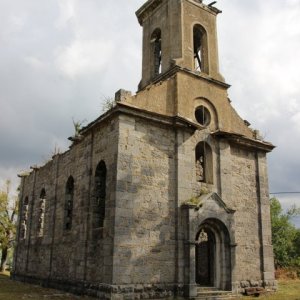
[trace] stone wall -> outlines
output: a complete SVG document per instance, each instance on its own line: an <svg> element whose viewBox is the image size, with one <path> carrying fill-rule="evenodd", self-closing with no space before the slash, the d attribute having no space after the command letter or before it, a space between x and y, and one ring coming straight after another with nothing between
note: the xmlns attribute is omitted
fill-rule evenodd
<svg viewBox="0 0 300 300"><path fill-rule="evenodd" d="M174 152L175 134L171 127L162 126L153 122L127 116L120 116L120 133L118 163L116 215L114 249L114 283L125 284L141 284L174 283L175 275L175 195L175 156Z"/></svg>
<svg viewBox="0 0 300 300"><path fill-rule="evenodd" d="M176 155L175 128L170 125L127 115L121 115L113 120L92 129L81 142L74 144L68 152L56 156L44 166L35 170L27 177L23 179L22 199L29 197L30 214L26 239L19 239L16 254L17 258L13 275L15 279L36 283L77 293L85 293L95 296L119 299L143 297L162 298L174 295L175 291L182 294L182 285L177 285L178 263L176 236ZM93 175L100 160L104 160L108 169L105 225L103 229L93 230L91 226L91 206L94 188ZM72 231L66 232L64 228L65 185L70 175L74 177L75 187ZM43 236L38 236L37 227L40 211L39 196L43 188L46 192Z"/></svg>
<svg viewBox="0 0 300 300"><path fill-rule="evenodd" d="M231 147L231 174L232 180L231 182L232 200L231 204L237 211L235 216L236 220L236 226L235 230L236 234L236 241L238 245L236 249L236 258L239 263L237 267L240 280L244 280L248 279L257 280L261 280L261 261L260 246L259 210L259 206L257 193L256 168L255 153L249 150L239 149L236 147Z"/></svg>
<svg viewBox="0 0 300 300"><path fill-rule="evenodd" d="M268 188L268 179L266 171L266 157L265 153L230 144L225 145L223 140L221 155L221 167L222 197L230 206L236 210L235 217L235 238L237 245L235 253L236 257L236 264L233 275L233 286L241 291L246 287L255 286L265 286L272 289L276 289L276 282L274 279L274 261L271 237L270 218Z"/></svg>
<svg viewBox="0 0 300 300"><path fill-rule="evenodd" d="M27 234L25 239L19 235L18 245L16 251L16 260L14 274L32 276L40 278L50 278L60 280L87 280L111 283L112 249L114 214L113 210L115 199L115 183L117 148L118 124L116 119L105 122L94 128L85 136L81 142L73 144L68 152L54 156L52 160L42 167L34 169L31 174L23 179L23 187L21 193L21 202L28 196L29 202L29 209L27 227ZM106 215L104 229L93 230L91 223L91 203L94 191L94 175L96 167L102 159L105 163L107 168L106 193ZM66 182L71 175L75 183L72 224L72 230L64 230L65 198ZM40 196L43 189L45 190L45 211L43 215L43 231L41 235L38 229L40 223L41 209L41 201Z"/></svg>

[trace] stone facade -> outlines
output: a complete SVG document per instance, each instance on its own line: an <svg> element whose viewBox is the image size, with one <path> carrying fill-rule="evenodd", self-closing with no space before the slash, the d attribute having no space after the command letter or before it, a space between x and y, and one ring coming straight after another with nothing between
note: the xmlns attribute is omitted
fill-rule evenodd
<svg viewBox="0 0 300 300"><path fill-rule="evenodd" d="M66 153L56 155L43 167L34 166L29 174L22 174L17 241L12 278L108 299L153 299L180 296L196 298L199 288L204 286L240 294L250 287L276 288L271 237L266 156L275 146L260 139L257 131L252 130L247 122L241 119L233 108L227 94L228 86L219 72L216 30L216 17L220 10L196 0L149 0L137 12L138 19L143 28L143 76L136 96L122 89L116 95L116 106L81 130L79 135L72 138L72 145Z"/></svg>

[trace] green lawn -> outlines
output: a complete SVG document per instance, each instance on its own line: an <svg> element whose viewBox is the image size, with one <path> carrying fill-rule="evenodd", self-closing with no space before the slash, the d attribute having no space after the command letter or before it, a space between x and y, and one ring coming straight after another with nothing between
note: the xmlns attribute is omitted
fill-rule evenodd
<svg viewBox="0 0 300 300"><path fill-rule="evenodd" d="M43 299L50 300L76 300L74 299L83 300L91 300L95 298L87 297L81 297L59 291L51 289L42 288L42 287L13 281L9 279L9 273L4 273L6 274L0 273L0 300L19 300L23 299L34 300L39 300ZM279 288L278 292L272 295L268 295L259 297L260 298L244 297L241 299L245 300L259 299L266 300L300 300L300 280L280 280L279 283Z"/></svg>

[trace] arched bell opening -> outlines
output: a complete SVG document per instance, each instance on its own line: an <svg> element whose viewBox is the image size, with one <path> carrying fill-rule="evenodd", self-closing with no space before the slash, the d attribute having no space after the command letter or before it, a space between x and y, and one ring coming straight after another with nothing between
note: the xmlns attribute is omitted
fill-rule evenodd
<svg viewBox="0 0 300 300"><path fill-rule="evenodd" d="M151 46L152 58L151 56L152 64L152 76L155 77L162 73L162 34L160 29L158 28L156 29L155 29L151 36Z"/></svg>
<svg viewBox="0 0 300 300"><path fill-rule="evenodd" d="M196 71L203 72L208 74L209 69L208 62L208 42L207 33L204 27L199 24L195 24L193 28L193 38L194 66L194 70Z"/></svg>
<svg viewBox="0 0 300 300"><path fill-rule="evenodd" d="M206 219L200 226L195 238L196 238L195 247L195 255L196 259L195 264L195 281L199 286L212 287L224 290L231 290L231 265L230 238L229 233L225 225L220 220L214 219Z"/></svg>

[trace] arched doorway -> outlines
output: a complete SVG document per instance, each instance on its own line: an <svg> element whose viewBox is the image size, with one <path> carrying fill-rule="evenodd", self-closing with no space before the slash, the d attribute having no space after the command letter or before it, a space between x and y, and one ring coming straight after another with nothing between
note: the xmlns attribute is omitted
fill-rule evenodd
<svg viewBox="0 0 300 300"><path fill-rule="evenodd" d="M215 262L215 240L213 232L210 230L202 228L199 232L196 241L196 283L202 286L208 286L206 287L214 286Z"/></svg>
<svg viewBox="0 0 300 300"><path fill-rule="evenodd" d="M200 226L196 236L195 256L196 260L195 280L198 285L208 287L215 287L224 290L231 290L231 264L230 243L230 239L228 231L225 225L220 221L216 219L206 219Z"/></svg>

